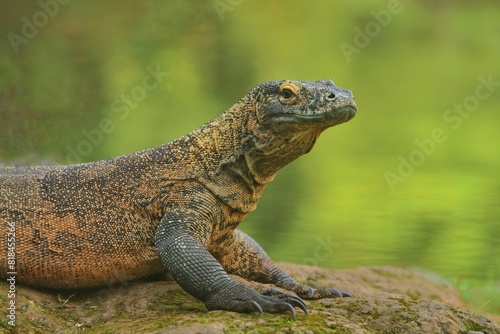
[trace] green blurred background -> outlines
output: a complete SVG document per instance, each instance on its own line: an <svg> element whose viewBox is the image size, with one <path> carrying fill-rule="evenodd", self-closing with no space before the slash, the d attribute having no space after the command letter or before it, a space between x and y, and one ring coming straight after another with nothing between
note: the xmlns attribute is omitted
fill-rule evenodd
<svg viewBox="0 0 500 334"><path fill-rule="evenodd" d="M6 165L95 161L156 146L185 134L228 108L259 82L278 79L316 80L331 77L339 86L353 90L360 111L352 121L324 132L311 153L283 169L264 194L257 211L249 215L240 227L252 235L275 260L342 268L385 264L420 268L440 275L460 288L468 299L483 310L500 314L500 4L496 1L355 1L276 2L229 0L203 1L38 1L1 1L0 22L0 161ZM157 85L148 75L159 73Z"/></svg>

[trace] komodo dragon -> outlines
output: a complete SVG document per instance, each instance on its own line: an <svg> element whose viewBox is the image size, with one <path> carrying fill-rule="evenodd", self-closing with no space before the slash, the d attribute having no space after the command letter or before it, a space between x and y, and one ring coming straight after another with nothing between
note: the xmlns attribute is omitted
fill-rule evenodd
<svg viewBox="0 0 500 334"><path fill-rule="evenodd" d="M337 87L330 79L311 82L285 80L266 82L258 85L236 104L211 121L181 138L155 148L101 161L67 166L35 167L5 167L0 169L0 220L1 224L0 275L4 280L9 272L15 271L17 282L47 288L82 288L106 285L167 271L184 290L204 303L208 310L220 309L241 312L290 312L295 317L294 306L306 311L304 299L350 296L333 288L314 289L295 281L276 266L261 247L249 236L236 229L246 214L254 209L266 185L273 180L277 171L300 156L310 151L321 132L330 127L350 120L356 113L356 105L350 91ZM266 283L294 292L297 296L273 289L260 293L230 278L229 273L251 280ZM15 268L8 264L8 250L15 250ZM15 246L7 239L8 229L15 233Z"/></svg>

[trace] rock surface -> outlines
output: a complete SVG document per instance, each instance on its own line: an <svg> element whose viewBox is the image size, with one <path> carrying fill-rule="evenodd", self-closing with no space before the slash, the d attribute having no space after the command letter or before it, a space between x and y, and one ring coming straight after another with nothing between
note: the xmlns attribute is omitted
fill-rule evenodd
<svg viewBox="0 0 500 334"><path fill-rule="evenodd" d="M297 310L297 320L292 320L289 314L239 314L221 311L208 312L201 303L185 293L178 285L171 281L142 281L95 289L68 291L40 290L18 284L16 288L17 298L16 327L9 326L6 312L8 284L1 281L0 332L11 333L176 333L393 333L429 333L500 334L499 318L494 316L487 317L476 313L460 299L454 288L441 282L436 282L417 272L393 267L369 267L347 270L330 270L309 266L281 263L281 267L289 274L299 280L317 287L335 287L352 293L354 297L350 298L307 301L310 312L306 315ZM264 290L266 285L247 283L260 291Z"/></svg>

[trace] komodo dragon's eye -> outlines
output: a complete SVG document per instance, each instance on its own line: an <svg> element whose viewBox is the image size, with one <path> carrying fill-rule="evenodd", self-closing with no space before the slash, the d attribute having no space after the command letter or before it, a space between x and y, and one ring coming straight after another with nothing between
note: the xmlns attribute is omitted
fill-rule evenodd
<svg viewBox="0 0 500 334"><path fill-rule="evenodd" d="M291 83L284 83L280 88L279 95L280 93L280 98L281 102L288 104L293 103L295 102L298 96L297 95L298 91L298 87L297 87Z"/></svg>
<svg viewBox="0 0 500 334"><path fill-rule="evenodd" d="M282 97L286 99L290 99L294 94L293 93L290 89L283 89L281 93Z"/></svg>

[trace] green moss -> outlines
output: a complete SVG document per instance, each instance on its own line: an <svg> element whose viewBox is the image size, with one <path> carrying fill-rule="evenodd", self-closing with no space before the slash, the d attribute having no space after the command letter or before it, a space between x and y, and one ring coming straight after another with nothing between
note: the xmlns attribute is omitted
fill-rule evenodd
<svg viewBox="0 0 500 334"><path fill-rule="evenodd" d="M343 309L347 311L352 314L353 313L360 313L362 309L363 305L361 304L363 303L360 299L359 301L353 300L352 302L343 306Z"/></svg>
<svg viewBox="0 0 500 334"><path fill-rule="evenodd" d="M420 294L418 292L414 291L409 291L405 294L411 298L411 299L416 300L420 299Z"/></svg>
<svg viewBox="0 0 500 334"><path fill-rule="evenodd" d="M315 333L334 333L347 334L351 333L351 330L341 325L326 322L324 314L318 313L313 313L315 314L298 315L296 320L294 320L289 316L281 314L266 314L261 317L255 314L243 315L249 321L241 320L243 321L231 325L226 329L226 333L244 332L245 333L267 333L271 332L294 333L306 333L307 331L311 331Z"/></svg>
<svg viewBox="0 0 500 334"><path fill-rule="evenodd" d="M414 305L415 303L414 301L406 298L391 298L397 301L402 305L406 307L410 307Z"/></svg>

